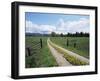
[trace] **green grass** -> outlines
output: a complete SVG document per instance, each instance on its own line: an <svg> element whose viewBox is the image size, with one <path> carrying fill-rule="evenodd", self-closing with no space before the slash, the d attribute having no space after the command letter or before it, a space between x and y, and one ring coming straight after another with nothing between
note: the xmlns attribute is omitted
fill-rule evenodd
<svg viewBox="0 0 100 81"><path fill-rule="evenodd" d="M52 55L47 45L47 39L48 37L38 37L26 36L25 43L26 47L28 45L30 45L32 49L31 48L31 53L32 55L25 58L25 67L28 68L43 67L51 67L58 66L58 65L56 61ZM50 40L54 43L64 48L72 51L83 56L87 58L89 58L89 38L87 37L50 37ZM87 63L83 62L76 58L72 56L71 56L64 52L60 49L58 48L54 48L56 49L63 54L67 61L68 60L71 64L76 65L87 65ZM39 42L40 40L40 38L42 38L43 44L43 46L40 50L36 51L36 53L33 52L35 51L33 51L35 43L33 42ZM77 43L75 48L74 49L73 44L76 40L76 44ZM66 45L67 39L69 40L69 46Z"/></svg>
<svg viewBox="0 0 100 81"><path fill-rule="evenodd" d="M39 50L35 52L37 53L30 52L33 54L30 56L26 57L25 62L25 67L28 68L41 67L49 67L58 66L55 59L54 58L51 53L47 45L47 37L42 37L43 45L43 47ZM26 37L26 41L25 39L26 45L30 45L32 48L33 49L34 49L33 45L34 47L34 41L38 41L37 42L39 41L41 37Z"/></svg>
<svg viewBox="0 0 100 81"><path fill-rule="evenodd" d="M68 54L63 50L56 46L50 41L49 40L49 44L53 47L59 52L62 54L63 54L64 58L69 62L74 65L88 65L88 63L82 61L75 57Z"/></svg>
<svg viewBox="0 0 100 81"><path fill-rule="evenodd" d="M89 58L89 37L52 37L50 38L52 42L64 48L74 52L78 54L87 58ZM67 38L69 40L69 44L67 47ZM76 43L76 47L74 47L74 43Z"/></svg>

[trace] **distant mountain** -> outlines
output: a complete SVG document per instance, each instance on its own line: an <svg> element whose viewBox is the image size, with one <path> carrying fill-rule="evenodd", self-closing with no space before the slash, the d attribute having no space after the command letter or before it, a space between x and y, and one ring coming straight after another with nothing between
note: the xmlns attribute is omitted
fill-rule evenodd
<svg viewBox="0 0 100 81"><path fill-rule="evenodd" d="M50 34L46 34L36 33L25 33L26 36L50 36Z"/></svg>
<svg viewBox="0 0 100 81"><path fill-rule="evenodd" d="M25 33L26 36L42 36L42 34L38 33Z"/></svg>

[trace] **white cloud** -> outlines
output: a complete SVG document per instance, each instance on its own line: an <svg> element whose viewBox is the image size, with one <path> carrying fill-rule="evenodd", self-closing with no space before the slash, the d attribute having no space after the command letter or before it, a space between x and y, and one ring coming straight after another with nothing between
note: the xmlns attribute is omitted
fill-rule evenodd
<svg viewBox="0 0 100 81"><path fill-rule="evenodd" d="M34 23L30 21L26 21L26 32L37 33L51 33L53 31L57 33L66 33L71 32L69 33L80 32L89 32L89 19L83 18L78 19L80 20L72 21L64 21L63 19L59 19L57 22L57 25L55 22L56 26L44 24L38 25L39 24L34 24Z"/></svg>
<svg viewBox="0 0 100 81"><path fill-rule="evenodd" d="M38 25L33 23L30 21L26 21L26 32L28 32L32 33L36 31L38 31Z"/></svg>
<svg viewBox="0 0 100 81"><path fill-rule="evenodd" d="M69 22L68 26L71 33L71 30L73 32L77 32L75 31L80 32L89 32L89 20L84 18L81 18L77 21L76 21Z"/></svg>
<svg viewBox="0 0 100 81"><path fill-rule="evenodd" d="M55 30L56 27L51 25L40 25L34 24L34 23L30 21L26 21L26 32L35 33L50 33Z"/></svg>
<svg viewBox="0 0 100 81"><path fill-rule="evenodd" d="M80 20L74 21L66 21L66 22L62 19L59 20L56 28L56 32L61 32L65 33L72 32L70 33L79 32L89 32L89 19L83 18L78 19Z"/></svg>

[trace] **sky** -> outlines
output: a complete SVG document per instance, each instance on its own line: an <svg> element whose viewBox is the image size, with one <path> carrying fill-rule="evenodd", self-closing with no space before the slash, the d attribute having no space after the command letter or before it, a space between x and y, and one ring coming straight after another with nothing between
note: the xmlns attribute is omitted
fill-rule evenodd
<svg viewBox="0 0 100 81"><path fill-rule="evenodd" d="M51 13L43 13L29 12L25 12L25 21L26 33L40 33L44 34L44 33L48 34L52 32L55 32L59 34L61 33L66 34L69 32L70 33L81 32L85 32L89 33L89 29L90 25L89 20L90 22L89 16L87 15L71 14L61 14L55 13L57 14Z"/></svg>

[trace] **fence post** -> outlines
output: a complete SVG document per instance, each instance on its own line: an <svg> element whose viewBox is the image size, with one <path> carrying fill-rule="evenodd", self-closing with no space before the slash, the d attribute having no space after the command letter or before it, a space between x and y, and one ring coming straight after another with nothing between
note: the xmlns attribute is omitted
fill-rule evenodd
<svg viewBox="0 0 100 81"><path fill-rule="evenodd" d="M43 45L42 44L42 39L40 37L40 41L41 49Z"/></svg>
<svg viewBox="0 0 100 81"><path fill-rule="evenodd" d="M76 46L76 41L74 44L74 49Z"/></svg>
<svg viewBox="0 0 100 81"><path fill-rule="evenodd" d="M31 55L29 46L27 49L29 57Z"/></svg>
<svg viewBox="0 0 100 81"><path fill-rule="evenodd" d="M67 38L67 46L69 46L69 40Z"/></svg>

